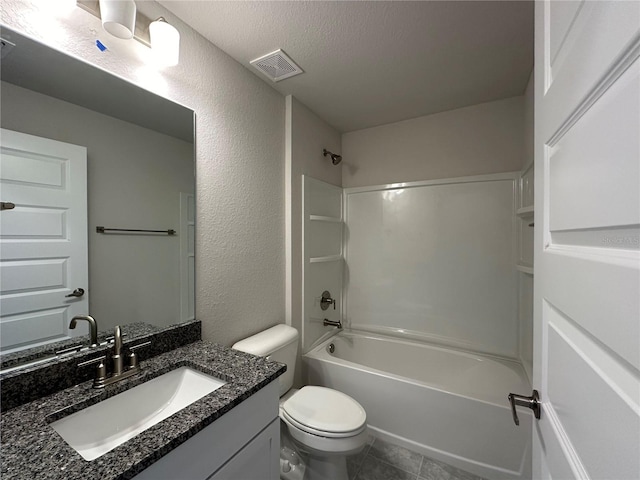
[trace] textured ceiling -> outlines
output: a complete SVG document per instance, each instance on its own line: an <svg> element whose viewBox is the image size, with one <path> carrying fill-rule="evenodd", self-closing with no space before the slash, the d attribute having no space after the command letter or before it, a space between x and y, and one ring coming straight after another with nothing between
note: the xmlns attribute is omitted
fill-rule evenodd
<svg viewBox="0 0 640 480"><path fill-rule="evenodd" d="M302 67L304 74L276 83L264 79L281 93L293 95L342 133L522 94L533 65L533 1L406 1L179 1L163 0L159 2L228 54L260 77L265 78L249 65L249 61L280 48Z"/></svg>

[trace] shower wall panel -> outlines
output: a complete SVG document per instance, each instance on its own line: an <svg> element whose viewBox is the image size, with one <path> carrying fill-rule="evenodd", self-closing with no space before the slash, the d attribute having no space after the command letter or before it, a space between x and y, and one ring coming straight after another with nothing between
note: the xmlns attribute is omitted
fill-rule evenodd
<svg viewBox="0 0 640 480"><path fill-rule="evenodd" d="M352 328L413 337L438 343L516 358L518 353L517 277L515 267L515 174L491 175L373 187L345 189L346 242L345 247L345 321Z"/></svg>

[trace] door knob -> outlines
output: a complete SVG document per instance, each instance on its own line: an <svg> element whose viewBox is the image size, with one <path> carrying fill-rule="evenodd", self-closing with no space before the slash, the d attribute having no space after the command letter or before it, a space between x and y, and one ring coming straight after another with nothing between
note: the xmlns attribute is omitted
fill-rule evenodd
<svg viewBox="0 0 640 480"><path fill-rule="evenodd" d="M84 289L80 288L76 288L73 292L67 295L64 296L67 297L81 297L83 296L85 292Z"/></svg>
<svg viewBox="0 0 640 480"><path fill-rule="evenodd" d="M539 394L537 390L533 390L532 395L530 396L525 396L512 393L509 393L508 397L511 407L513 419L515 424L519 426L519 421L516 410L516 406L524 406L530 408L534 413L536 419L540 419L541 409L539 398Z"/></svg>

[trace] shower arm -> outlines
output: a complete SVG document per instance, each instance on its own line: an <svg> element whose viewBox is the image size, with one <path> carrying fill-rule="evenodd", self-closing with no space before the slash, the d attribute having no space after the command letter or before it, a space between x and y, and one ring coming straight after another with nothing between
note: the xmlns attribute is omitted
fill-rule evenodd
<svg viewBox="0 0 640 480"><path fill-rule="evenodd" d="M323 149L323 156L325 156L329 155L332 161L333 165L338 165L342 160L342 156L337 154L335 154L325 149Z"/></svg>

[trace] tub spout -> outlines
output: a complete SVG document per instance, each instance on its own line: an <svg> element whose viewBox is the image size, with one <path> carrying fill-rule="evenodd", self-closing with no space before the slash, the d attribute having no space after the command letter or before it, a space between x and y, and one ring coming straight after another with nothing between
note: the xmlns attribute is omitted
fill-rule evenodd
<svg viewBox="0 0 640 480"><path fill-rule="evenodd" d="M342 323L341 320L335 321L329 320L325 318L323 321L323 325L326 326L333 326L338 328L339 329L343 328L342 327Z"/></svg>

